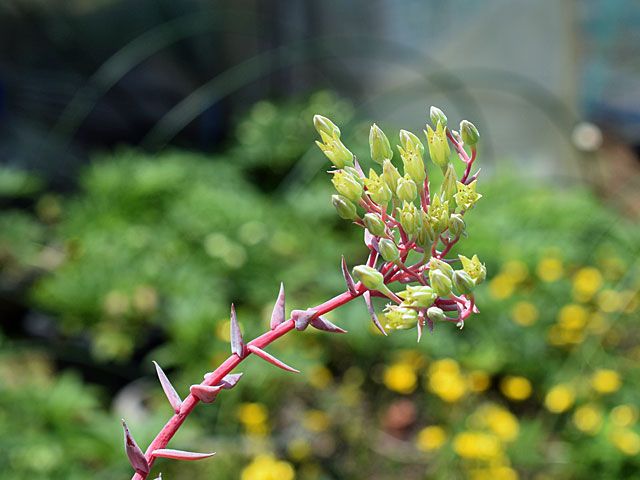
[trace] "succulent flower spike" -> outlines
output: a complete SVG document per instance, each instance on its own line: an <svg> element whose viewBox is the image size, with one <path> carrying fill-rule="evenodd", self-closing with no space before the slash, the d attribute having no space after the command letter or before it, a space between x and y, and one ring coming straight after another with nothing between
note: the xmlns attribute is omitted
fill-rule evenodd
<svg viewBox="0 0 640 480"><path fill-rule="evenodd" d="M164 392L170 404L176 413L180 412L182 401L180 397L160 366L159 366L157 362L153 361L159 379Z"/></svg>
<svg viewBox="0 0 640 480"><path fill-rule="evenodd" d="M194 385L191 385L190 389L190 393L199 400L205 403L211 403L215 400L219 393L223 388L222 386L195 385Z"/></svg>
<svg viewBox="0 0 640 480"><path fill-rule="evenodd" d="M232 354L236 354L241 358L243 358L245 354L245 347L242 336L239 324L237 318L236 312L234 304L231 305L230 328L231 350Z"/></svg>
<svg viewBox="0 0 640 480"><path fill-rule="evenodd" d="M151 444L148 460L135 442L124 422L125 448L130 463L136 471L132 480L147 480L152 461L157 457L194 461L214 454L166 449L168 443L197 404L215 402L222 389L232 389L243 375L229 373L252 354L286 371L299 372L264 350L273 342L289 332L305 330L309 326L329 333L346 333L323 316L362 295L374 326L385 336L389 330L416 328L419 342L426 324L431 332L436 321L453 323L462 328L473 313L478 313L472 290L486 278L486 269L475 254L471 259L460 254L461 269L454 270L447 255L465 233L464 215L481 197L476 188L479 170L471 175L477 155L475 148L479 135L474 125L462 120L459 133L447 129L447 117L439 108L430 107L430 124L425 132L431 159L444 173L443 184L433 192L423 159L425 146L414 134L406 130L400 130L398 150L403 164L402 176L392 162L393 152L387 137L379 127L372 125L369 137L371 155L375 164L366 177L356 158L342 142L340 129L328 118L318 115L314 116L313 123L321 138L317 144L334 166L332 182L337 192L331 200L339 215L362 228L368 259L349 272L345 259L341 258L341 269L347 289L319 305L292 311L287 321L285 307L285 291L282 283L271 315L270 330L249 342L244 342L234 305L231 305L230 326L231 355L213 371L205 374L203 383L190 386L190 396L183 402L158 364L154 362L163 389L176 414L166 423ZM383 323L379 320L372 303L373 295L390 299L385 309ZM459 178L449 161L451 151L449 142L466 168ZM391 284L401 285L404 290L394 293Z"/></svg>
<svg viewBox="0 0 640 480"><path fill-rule="evenodd" d="M271 316L270 327L272 330L276 328L285 321L286 314L285 311L285 292L284 285L285 284L281 283L279 293Z"/></svg>
<svg viewBox="0 0 640 480"><path fill-rule="evenodd" d="M247 350L254 354L275 366L276 366L286 371L296 373L300 371L286 364L270 354L256 346L249 343Z"/></svg>
<svg viewBox="0 0 640 480"><path fill-rule="evenodd" d="M124 435L125 451L131 465L137 472L146 476L149 472L151 470L144 454L132 436L123 418L122 420L122 424L124 431Z"/></svg>
<svg viewBox="0 0 640 480"><path fill-rule="evenodd" d="M209 453L200 453L169 449L157 449L152 452L153 457L159 457L180 460L193 461L207 458L215 455L215 452Z"/></svg>

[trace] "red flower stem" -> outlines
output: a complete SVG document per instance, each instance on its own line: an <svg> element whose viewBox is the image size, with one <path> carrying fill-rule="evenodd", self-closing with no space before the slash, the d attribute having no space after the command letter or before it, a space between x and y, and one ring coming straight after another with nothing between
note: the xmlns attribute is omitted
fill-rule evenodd
<svg viewBox="0 0 640 480"><path fill-rule="evenodd" d="M190 393L185 399L178 414L173 415L157 435L146 450L145 455L150 467L154 464L155 458L152 454L154 450L166 448L169 442L195 407L200 401ZM242 358L235 354L228 357L215 371L208 375L201 385L211 386L219 385L224 377L228 374L250 355L249 353ZM357 293L354 295L347 291L313 308L317 316L325 314L341 306L362 295L367 289L359 282L356 286ZM295 322L290 319L269 331L254 339L249 344L262 348L270 344L295 328ZM148 474L135 473L131 480L147 480Z"/></svg>

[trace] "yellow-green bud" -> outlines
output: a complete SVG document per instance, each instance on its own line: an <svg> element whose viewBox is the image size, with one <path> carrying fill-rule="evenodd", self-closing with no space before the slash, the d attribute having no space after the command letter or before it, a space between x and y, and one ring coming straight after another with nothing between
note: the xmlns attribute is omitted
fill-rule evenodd
<svg viewBox="0 0 640 480"><path fill-rule="evenodd" d="M397 187L397 183L401 176L397 169L391 162L391 160L387 159L383 161L383 172L381 176L385 182L392 192L395 192Z"/></svg>
<svg viewBox="0 0 640 480"><path fill-rule="evenodd" d="M393 262L399 258L399 251L397 247L394 242L388 239L384 238L379 241L378 246L378 250L383 259L388 262Z"/></svg>
<svg viewBox="0 0 640 480"><path fill-rule="evenodd" d="M336 210L339 216L344 219L350 220L354 220L357 216L357 212L356 207L350 200L345 197L341 195L332 195L332 203Z"/></svg>
<svg viewBox="0 0 640 480"><path fill-rule="evenodd" d="M337 137L333 137L325 132L321 132L320 134L324 143L317 141L315 142L325 155L336 168L342 168L353 165L353 155Z"/></svg>
<svg viewBox="0 0 640 480"><path fill-rule="evenodd" d="M437 107L431 105L430 110L430 119L433 125L435 126L439 123L446 127L447 125L447 118L443 111Z"/></svg>
<svg viewBox="0 0 640 480"><path fill-rule="evenodd" d="M419 152L421 158L424 153L424 146L417 136L411 132L406 130L400 130L399 135L399 139L403 150L407 152Z"/></svg>
<svg viewBox="0 0 640 480"><path fill-rule="evenodd" d="M412 235L416 234L419 230L421 225L421 214L419 209L412 203L404 202L402 207L399 211L399 220L401 225L404 230L408 235Z"/></svg>
<svg viewBox="0 0 640 480"><path fill-rule="evenodd" d="M429 151L432 161L444 171L448 165L450 153L450 149L444 126L440 123L438 123L434 131L428 124L425 133L427 138Z"/></svg>
<svg viewBox="0 0 640 480"><path fill-rule="evenodd" d="M363 193L363 186L349 173L344 170L336 170L333 174L332 182L339 194L340 194L354 202L358 202Z"/></svg>
<svg viewBox="0 0 640 480"><path fill-rule="evenodd" d="M383 221L381 217L377 214L371 213L366 213L363 219L364 224L367 229L372 235L379 237L385 235L385 226Z"/></svg>
<svg viewBox="0 0 640 480"><path fill-rule="evenodd" d="M397 183L396 194L399 199L404 202L412 202L415 198L417 194L417 187L414 181L410 177L409 175L404 175L406 176L400 178Z"/></svg>
<svg viewBox="0 0 640 480"><path fill-rule="evenodd" d="M416 309L409 308L402 306L390 305L385 308L384 314L386 322L384 327L389 330L399 330L412 328L417 325L418 315Z"/></svg>
<svg viewBox="0 0 640 480"><path fill-rule="evenodd" d="M475 282L468 273L463 270L455 270L453 277L453 284L458 292L462 294L470 293L474 286Z"/></svg>
<svg viewBox="0 0 640 480"><path fill-rule="evenodd" d="M433 199L428 208L428 216L429 222L437 236L448 227L449 213L448 201L441 202L439 195L434 195Z"/></svg>
<svg viewBox="0 0 640 480"><path fill-rule="evenodd" d="M382 178L372 169L370 168L369 177L364 180L368 195L370 196L373 201L381 205L385 205L392 199L392 192Z"/></svg>
<svg viewBox="0 0 640 480"><path fill-rule="evenodd" d="M464 271L473 279L476 285L478 285L484 281L486 277L486 269L485 265L481 263L477 255L475 255L470 259L462 255L459 255Z"/></svg>
<svg viewBox="0 0 640 480"><path fill-rule="evenodd" d="M419 285L417 286L407 286L406 290L398 293L398 296L409 303L422 308L430 307L436 299L437 296L431 287Z"/></svg>
<svg viewBox="0 0 640 480"><path fill-rule="evenodd" d="M314 115L313 120L314 126L318 133L320 134L324 133L332 137L339 138L341 134L340 130L332 121L325 117L321 115Z"/></svg>
<svg viewBox="0 0 640 480"><path fill-rule="evenodd" d="M421 227L417 234L416 241L420 247L429 249L434 241L436 237L435 231L431 225L430 225L428 217L426 213L422 212L422 222Z"/></svg>
<svg viewBox="0 0 640 480"><path fill-rule="evenodd" d="M371 157L373 161L381 165L385 159L390 159L394 156L388 139L382 130L375 124L373 124L370 130L369 139Z"/></svg>
<svg viewBox="0 0 640 480"><path fill-rule="evenodd" d="M429 269L429 275L430 285L436 294L441 297L446 297L451 294L452 286L452 279L440 270L436 269Z"/></svg>
<svg viewBox="0 0 640 480"><path fill-rule="evenodd" d="M419 151L407 151L398 146L399 151L400 151L404 169L404 173L409 175L414 182L421 188L426 177L426 172L423 160Z"/></svg>
<svg viewBox="0 0 640 480"><path fill-rule="evenodd" d="M448 263L434 257L432 257L429 263L429 267L430 271L438 270L448 276L446 277L452 278L454 271L452 267Z"/></svg>
<svg viewBox="0 0 640 480"><path fill-rule="evenodd" d="M360 185L364 186L364 180L361 175L359 171L355 168L351 166L346 166L345 165L344 170L352 176Z"/></svg>
<svg viewBox="0 0 640 480"><path fill-rule="evenodd" d="M456 182L457 192L454 196L457 206L463 210L467 210L473 207L478 200L483 197L476 192L477 180L473 180L470 184L466 185L460 182Z"/></svg>
<svg viewBox="0 0 640 480"><path fill-rule="evenodd" d="M448 229L452 236L457 237L463 234L465 230L466 226L464 221L461 215L457 214L452 214L449 219L449 225Z"/></svg>
<svg viewBox="0 0 640 480"><path fill-rule="evenodd" d="M453 207L453 198L457 190L456 184L457 180L457 176L453 165L449 163L446 170L440 190L441 194L442 200L449 201L450 207Z"/></svg>
<svg viewBox="0 0 640 480"><path fill-rule="evenodd" d="M443 321L447 318L443 310L438 307L432 306L434 307L430 307L427 311L427 314L428 318L434 322L439 321Z"/></svg>
<svg viewBox="0 0 640 480"><path fill-rule="evenodd" d="M462 120L460 124L460 134L464 143L467 145L471 146L475 145L478 141L479 137L479 133L477 129L474 124L466 120Z"/></svg>
<svg viewBox="0 0 640 480"><path fill-rule="evenodd" d="M354 276L367 288L373 290L378 290L382 286L384 286L384 279L383 275L379 271L372 267L365 265L361 265L354 267L353 272Z"/></svg>

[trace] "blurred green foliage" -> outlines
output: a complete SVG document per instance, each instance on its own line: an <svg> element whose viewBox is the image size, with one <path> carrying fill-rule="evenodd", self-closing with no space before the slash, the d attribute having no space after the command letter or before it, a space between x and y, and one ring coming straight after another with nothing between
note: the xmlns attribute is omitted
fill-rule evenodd
<svg viewBox="0 0 640 480"><path fill-rule="evenodd" d="M213 406L199 408L170 446L219 453L214 460L193 463L157 462L167 478L290 479L377 478L560 478L627 478L640 469L637 397L640 344L634 325L640 300L640 231L579 186L546 185L498 175L479 184L484 197L469 216L469 237L459 244L460 253L477 253L488 266L489 278L479 293L480 314L467 323L463 333L449 325L439 325L417 345L414 332L398 332L386 338L374 332L362 303L345 305L329 318L350 330L345 336L311 332L289 336L269 349L284 361L299 368L304 375L287 375L251 357L243 367L245 378ZM163 365L180 393L228 355L228 308L235 301L246 337L264 331L281 280L286 283L288 309L312 306L341 291L340 254L354 264L363 260L360 232L337 219L329 202L330 182L324 176L288 178L287 186L303 181L302 188L287 188L281 183L312 145L311 113L340 113L343 122L353 121L353 107L324 92L313 97L309 105L260 103L239 122L236 145L215 159L175 150L155 157L128 150L99 158L82 174L78 192L67 198L41 197L36 210L39 220L21 212L0 215L2 256L1 282L17 271L47 270L30 289L28 306L53 316L61 338L88 338L93 365L121 368L124 378L136 379L141 357L146 380L124 387L114 408L92 388L66 373L55 373L33 347L4 340L7 361L0 371L0 438L4 439L0 462L11 465L9 478L114 478L127 472L117 417L125 414L139 443L145 446L171 412L153 376L151 358ZM324 170L319 151L308 156Z"/></svg>

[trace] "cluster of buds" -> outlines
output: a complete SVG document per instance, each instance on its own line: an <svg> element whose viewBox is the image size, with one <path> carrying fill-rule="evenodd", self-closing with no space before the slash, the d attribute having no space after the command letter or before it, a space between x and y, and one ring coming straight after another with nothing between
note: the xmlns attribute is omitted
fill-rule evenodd
<svg viewBox="0 0 640 480"><path fill-rule="evenodd" d="M461 255L456 259L448 259L447 255L455 243L466 234L465 215L482 196L476 191L478 172L470 174L477 155L478 129L470 122L463 119L457 132L448 128L446 115L439 108L431 107L430 120L424 131L427 149L418 136L408 130L400 130L397 148L402 165L401 170L394 164L394 152L386 134L375 123L371 126L369 138L371 159L380 169L370 168L367 176L355 157L340 140L340 130L328 118L318 115L314 116L314 124L323 141L317 143L335 168L329 172L337 193L331 197L339 217L352 221L364 229L365 242L370 251L367 264L354 267L353 274L369 293L365 297L374 323L386 334L388 330L417 327L419 340L425 325L432 329L436 321L455 322L461 329L466 319L477 310L473 295L473 288L483 281L486 275L486 268L475 255L470 259ZM443 180L438 189L432 192L425 160L425 149L432 162L443 172ZM384 327L380 324L370 303L371 296L385 296L391 301L384 310ZM463 172L459 177L451 160L452 147L461 163ZM406 284L405 289L394 293L388 286L395 283ZM349 272L343 269L348 284L354 282Z"/></svg>
<svg viewBox="0 0 640 480"><path fill-rule="evenodd" d="M347 333L323 316L362 295L375 327L386 335L388 330L417 327L419 341L425 324L431 329L436 321L454 322L462 328L466 319L477 310L472 292L474 287L485 279L486 269L477 256L448 259L447 254L465 232L464 216L482 196L476 192L477 173L470 175L476 157L477 129L468 120L461 121L459 132L447 129L447 118L441 110L431 107L431 124L425 130L429 156L445 175L438 190L430 194L430 184L424 159L425 147L417 136L406 130L400 130L398 150L402 164L402 175L393 162L394 153L386 135L375 123L371 128L369 139L371 159L381 167L379 172L372 168L366 177L355 157L340 140L340 129L326 118L316 114L314 124L323 141L316 143L334 166L332 182L338 192L331 199L340 217L350 220L364 229L364 238L369 254L366 264L354 267L352 276L343 256L341 268L346 284L346 291L312 308L286 312L284 284L280 286L267 332L249 341L243 338L234 306L230 307L230 356L213 371L205 374L202 382L190 386L188 395L183 400L159 365L155 366L160 383L174 414L143 453L123 421L125 451L135 473L131 480L147 480L157 457L191 461L212 457L213 453L202 453L171 449L166 446L198 403L214 403L224 390L232 389L241 378L242 373L231 373L240 363L253 356L287 372L300 373L296 369L281 361L264 349L290 331L302 331L309 327L332 334ZM384 326L379 320L372 302L373 295L391 300L384 310ZM454 165L450 163L451 144L464 165L464 173L458 178ZM389 287L399 283L405 290L395 292Z"/></svg>

